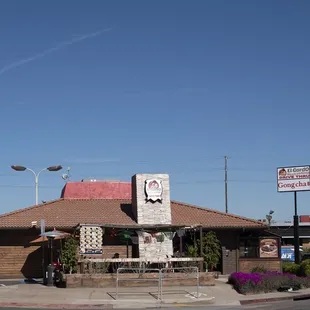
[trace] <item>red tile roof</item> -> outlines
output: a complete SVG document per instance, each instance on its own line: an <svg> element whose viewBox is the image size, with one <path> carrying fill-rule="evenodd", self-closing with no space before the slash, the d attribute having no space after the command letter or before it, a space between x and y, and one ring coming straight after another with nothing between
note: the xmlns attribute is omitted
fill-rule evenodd
<svg viewBox="0 0 310 310"><path fill-rule="evenodd" d="M0 215L0 229L11 228L30 228L33 221L37 221L39 227L41 218L46 220L46 227L53 228L71 228L81 223L88 224L136 225L137 225L131 211L131 200L125 199L65 199L61 198L47 203L11 212L6 214ZM242 217L213 210L173 201L171 202L172 216L172 225L183 225L187 226L200 224L208 228L237 228L266 227L263 223Z"/></svg>
<svg viewBox="0 0 310 310"><path fill-rule="evenodd" d="M107 181L100 181L96 182L68 182L63 189L61 198L68 199L131 199L132 192L131 187L131 182Z"/></svg>

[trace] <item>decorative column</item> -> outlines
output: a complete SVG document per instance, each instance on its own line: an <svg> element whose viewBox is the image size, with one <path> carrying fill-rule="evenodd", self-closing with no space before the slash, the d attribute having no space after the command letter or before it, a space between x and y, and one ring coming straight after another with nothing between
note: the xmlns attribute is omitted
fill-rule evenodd
<svg viewBox="0 0 310 310"><path fill-rule="evenodd" d="M171 214L170 191L169 176L166 174L137 174L132 177L132 211L136 218L138 224L158 225L165 224L171 224ZM139 232L139 257L149 259L158 259L173 255L173 244L171 234L163 233L159 236L154 230L153 234L149 232Z"/></svg>

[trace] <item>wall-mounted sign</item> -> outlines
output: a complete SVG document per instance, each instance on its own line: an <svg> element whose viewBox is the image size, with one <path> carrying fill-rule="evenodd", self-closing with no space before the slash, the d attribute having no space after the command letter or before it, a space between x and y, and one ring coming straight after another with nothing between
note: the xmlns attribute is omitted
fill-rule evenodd
<svg viewBox="0 0 310 310"><path fill-rule="evenodd" d="M82 226L80 230L80 253L83 254L102 254L102 246L103 234L103 230L101 227L97 226Z"/></svg>
<svg viewBox="0 0 310 310"><path fill-rule="evenodd" d="M285 192L306 191L310 191L310 166L295 166L297 167L292 167L278 168L277 171L277 186L278 192Z"/></svg>
<svg viewBox="0 0 310 310"><path fill-rule="evenodd" d="M294 262L295 260L294 249L293 247L283 248L282 246L281 251L281 259L284 261L290 261Z"/></svg>
<svg viewBox="0 0 310 310"><path fill-rule="evenodd" d="M158 200L162 200L162 194L163 190L162 185L162 181L158 179L150 179L145 181L145 191L147 200L150 200L154 202Z"/></svg>
<svg viewBox="0 0 310 310"><path fill-rule="evenodd" d="M278 243L278 239L274 238L268 238L264 239L261 239L260 241L259 250L260 254L260 258L278 258L279 256L279 250Z"/></svg>

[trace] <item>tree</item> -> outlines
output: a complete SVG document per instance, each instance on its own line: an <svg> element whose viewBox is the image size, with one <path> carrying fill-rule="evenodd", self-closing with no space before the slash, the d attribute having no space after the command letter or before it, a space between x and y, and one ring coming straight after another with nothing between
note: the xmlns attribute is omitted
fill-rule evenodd
<svg viewBox="0 0 310 310"><path fill-rule="evenodd" d="M221 256L221 246L215 232L210 231L206 235L205 233L202 239L203 247L203 255L206 267L212 271L216 267L220 260ZM198 240L198 244L200 244L200 240Z"/></svg>
<svg viewBox="0 0 310 310"><path fill-rule="evenodd" d="M67 238L64 245L62 252L62 262L64 266L65 272L70 274L77 271L77 265L78 261L77 256L78 242L75 238L71 236L72 237Z"/></svg>
<svg viewBox="0 0 310 310"><path fill-rule="evenodd" d="M206 234L204 234L202 240L203 256L206 268L211 270L212 272L215 267L216 267L220 260L221 256L221 246L219 241L215 233L211 231ZM196 240L198 241L193 241L193 244L187 246L187 255L190 257L199 257L201 256L200 249L200 240Z"/></svg>

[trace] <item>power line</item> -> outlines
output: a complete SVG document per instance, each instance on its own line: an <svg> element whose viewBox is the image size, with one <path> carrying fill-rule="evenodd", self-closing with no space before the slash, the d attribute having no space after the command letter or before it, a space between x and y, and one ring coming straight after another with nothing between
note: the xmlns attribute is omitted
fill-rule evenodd
<svg viewBox="0 0 310 310"><path fill-rule="evenodd" d="M0 188L32 188L35 186L33 185L22 185L6 184L0 184ZM43 185L38 186L41 188L59 188L64 186L62 185L57 186L53 185L49 185L51 186L45 185L45 186Z"/></svg>
<svg viewBox="0 0 310 310"><path fill-rule="evenodd" d="M198 184L219 183L223 183L223 179L217 179L219 180L214 179L210 180L204 180L184 181L173 181L173 178L170 183L183 185ZM274 183L273 181L263 180L228 180L229 182L238 183ZM12 184L0 184L0 188L31 188L34 186L32 185L22 185L16 184L18 185ZM59 188L65 186L62 184L58 184L60 185L40 185L40 188ZM131 180L124 180L124 182L128 182Z"/></svg>
<svg viewBox="0 0 310 310"><path fill-rule="evenodd" d="M114 164L115 165L124 165L133 164L142 165L146 165L153 164L151 165L160 164L171 164L171 163L175 164L194 163L213 160L217 160L223 157L205 157L201 158L186 158L182 161L173 159L174 158L162 160L154 160L150 161L144 160L131 161L123 160L108 161L104 160L92 161L93 160L87 161L76 161L69 162L71 161L65 161L72 166L77 165L77 166L88 165L97 165L101 164L110 165Z"/></svg>
<svg viewBox="0 0 310 310"><path fill-rule="evenodd" d="M195 174L199 174L207 172L214 172L213 176L216 176L217 172L225 172L225 168L221 167L207 168L200 167L195 169L191 168L187 171L172 171L176 169L165 169L171 176L182 175ZM85 173L74 174L75 179L81 179L85 178L85 175L90 175L94 178L100 179L104 179L108 177L117 178L127 178L128 173L117 173L120 171L116 171L116 173L106 173L101 176L97 170L94 174L92 171L89 171ZM274 169L263 170L261 169L254 169L238 168L230 167L229 170L231 172L231 176L235 172L245 173L258 172L269 172L273 174L276 170ZM4 173L0 173L0 178L8 178L12 177L16 178L20 178L20 175L14 174ZM43 177L49 179L60 177L57 175L52 175L48 174ZM159 168L155 170L160 170Z"/></svg>

